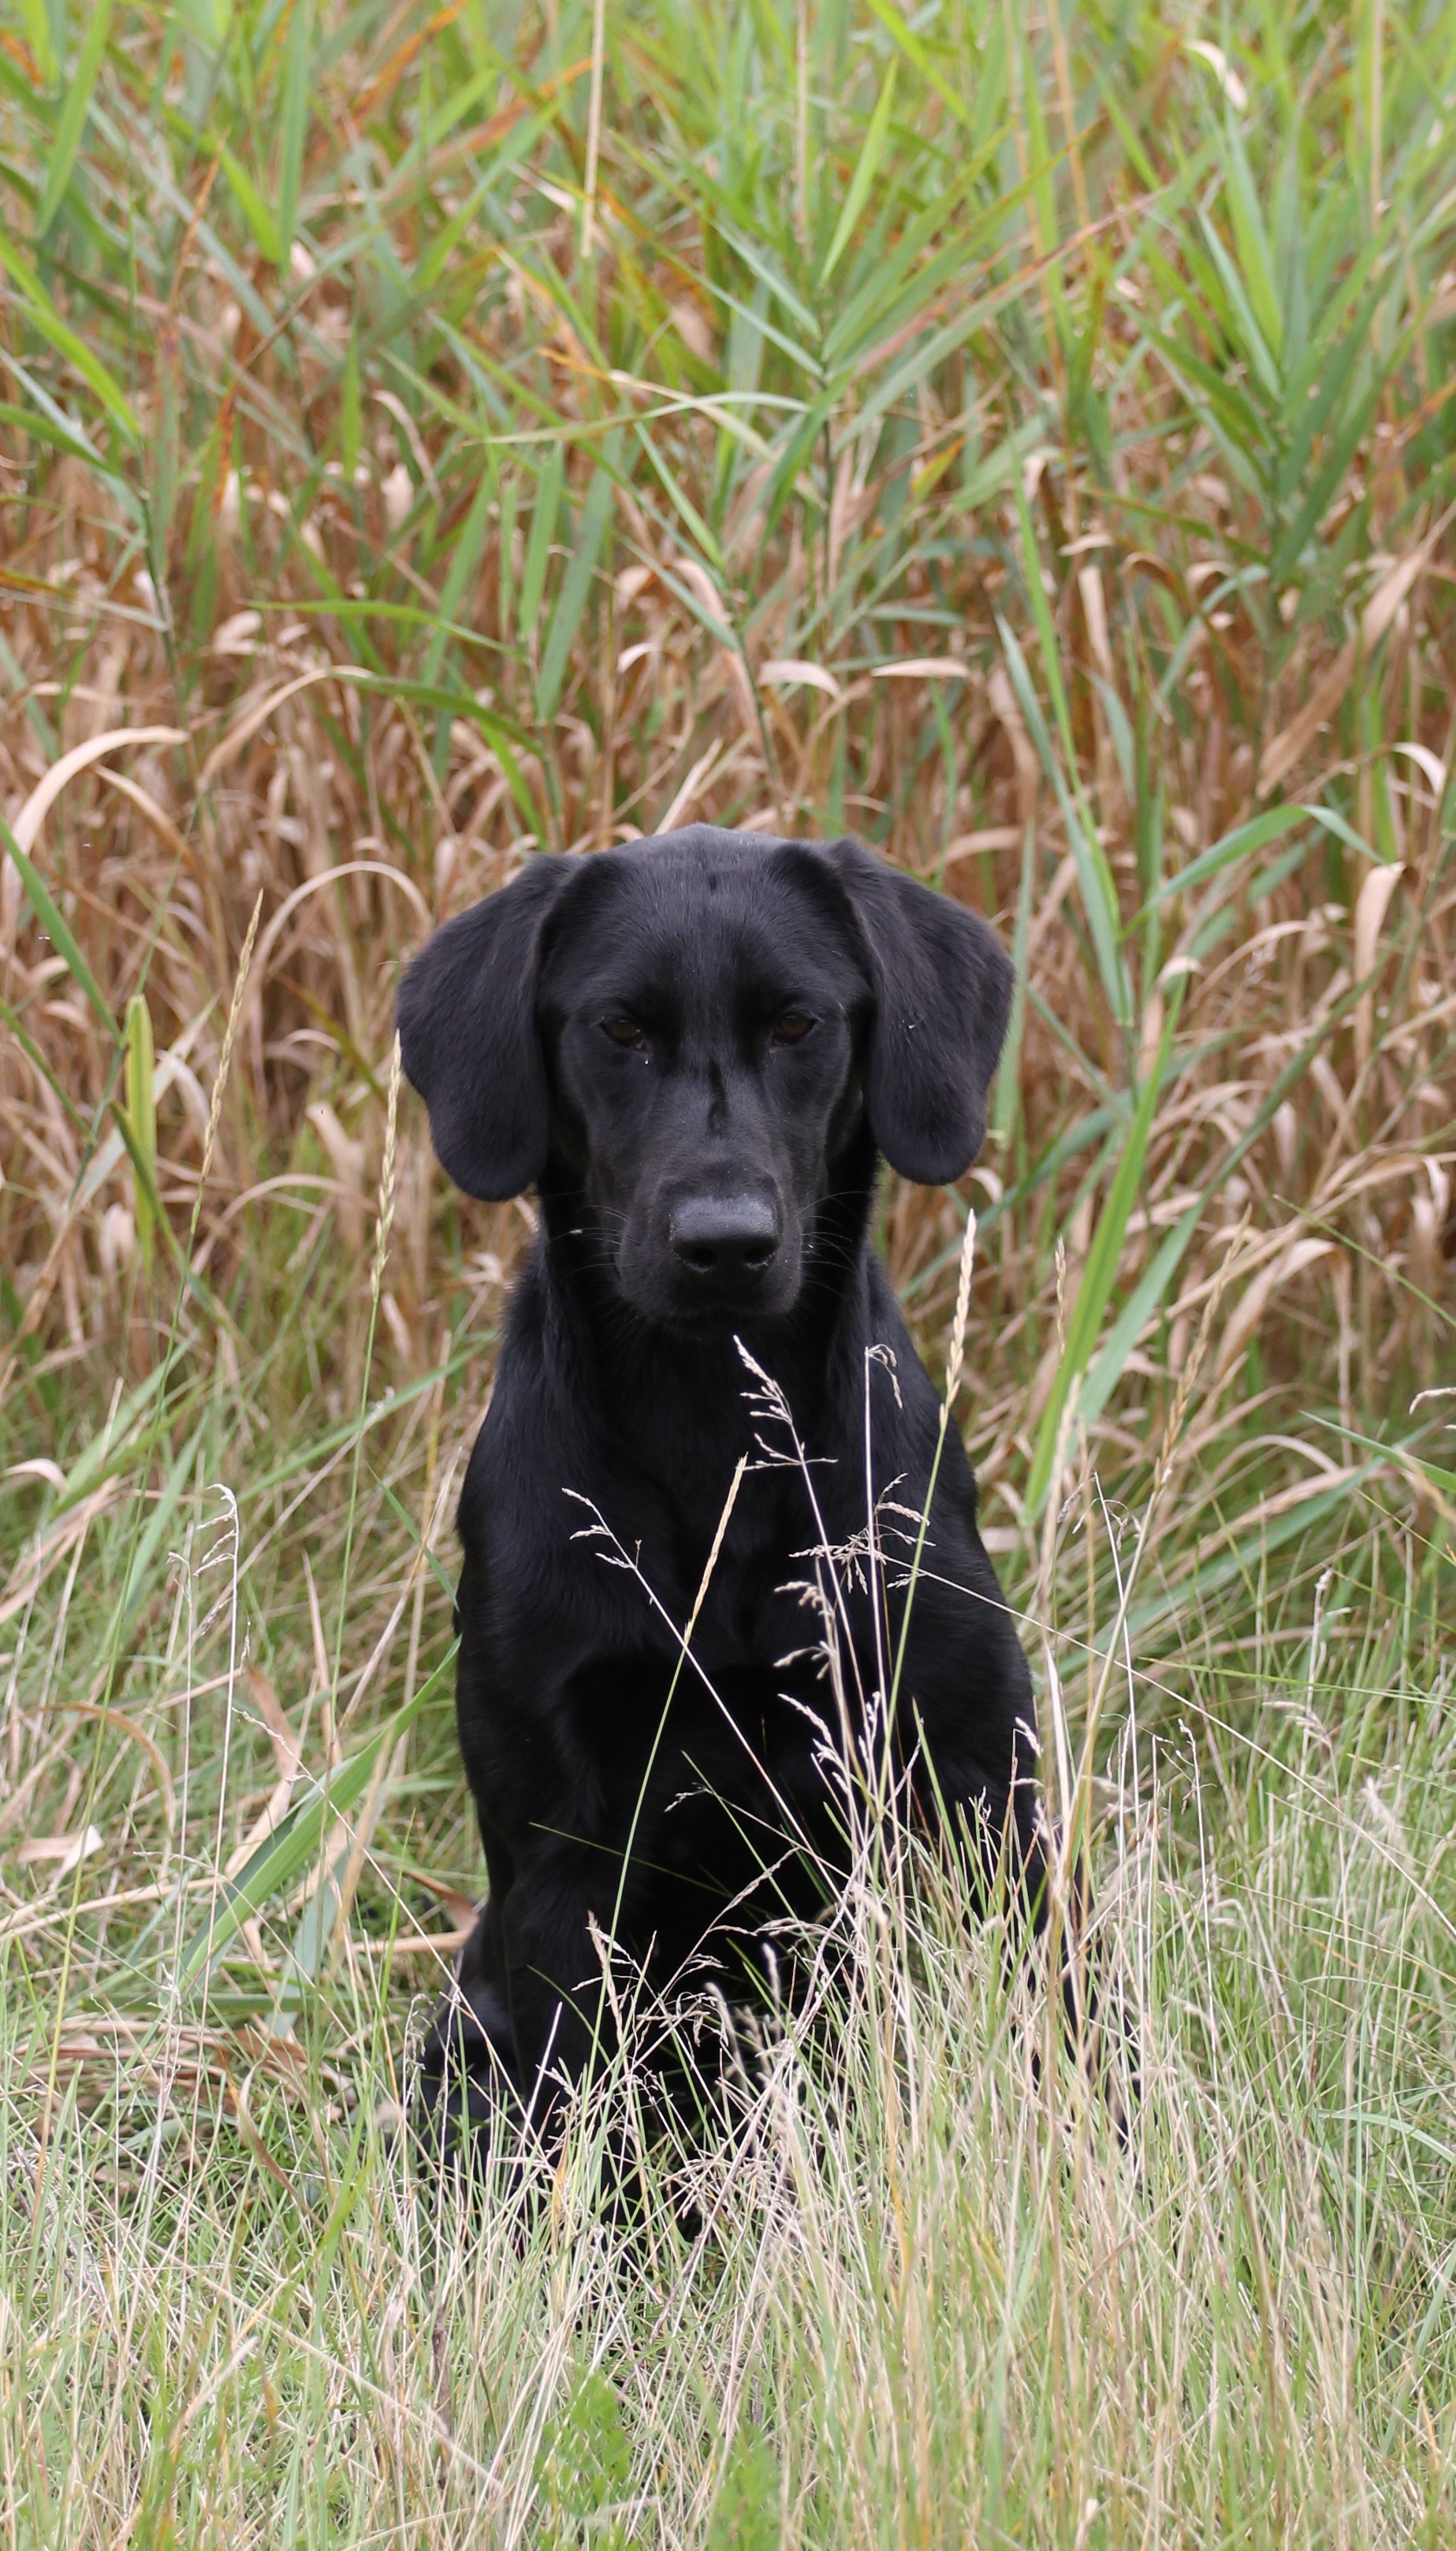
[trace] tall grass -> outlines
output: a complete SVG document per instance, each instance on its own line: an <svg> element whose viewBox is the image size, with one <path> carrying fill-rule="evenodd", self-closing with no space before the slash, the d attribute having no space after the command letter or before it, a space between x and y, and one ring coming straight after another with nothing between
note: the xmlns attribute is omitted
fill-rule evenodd
<svg viewBox="0 0 1456 2551"><path fill-rule="evenodd" d="M1450 2082L1454 2025L1451 1666L1413 1622L1393 1622L1332 1671L1327 1616L1240 1741L1204 1709L1197 1739L1119 1751L1116 1834L1103 1856L1111 1935L1139 2017L1141 2095L1125 2155L1057 2054L1055 2027L1010 1992L998 1932L970 1925L943 1871L869 1856L840 1907L819 1996L743 2086L736 2131L687 2157L650 2147L641 2224L615 2228L599 2204L601 2137L634 2132L630 2064L574 2123L564 2154L464 2213L454 2185L411 2186L402 2144L383 2140L375 2102L391 2040L361 1954L334 1998L327 2047L163 2009L73 2016L49 2054L15 1993L4 2140L10 2198L0 2228L8 2385L0 2417L12 2541L350 2542L652 2543L1445 2544L1452 2528L1455 2215ZM674 2229L686 2192L700 2228ZM44 2162L34 2122L49 2091Z"/></svg>
<svg viewBox="0 0 1456 2551"><path fill-rule="evenodd" d="M1444 0L1257 9L966 0L328 8L22 1L0 30L0 1939L9 2047L0 2503L12 2543L346 2540L1444 2542L1456 2531L1450 1627L1454 885L1452 873L1456 11ZM1130 2166L1010 1998L994 1935L966 1939L943 1873L853 1889L829 2027L774 2050L744 2138L695 2161L704 2233L617 2241L592 2208L589 2118L543 2207L430 2226L384 2134L409 2032L479 1884L445 1702L451 1504L530 1213L450 1196L390 1059L400 958L537 848L589 848L690 818L860 835L1000 921L1022 982L984 1162L953 1195L889 1186L880 1237L922 1345L941 1356L970 1205L982 1233L960 1406L1072 1806L1086 1811L1147 2077Z"/></svg>

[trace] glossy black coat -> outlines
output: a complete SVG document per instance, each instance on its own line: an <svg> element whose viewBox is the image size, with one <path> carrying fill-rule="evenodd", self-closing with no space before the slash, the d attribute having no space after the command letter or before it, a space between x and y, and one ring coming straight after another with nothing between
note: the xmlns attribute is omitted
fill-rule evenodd
<svg viewBox="0 0 1456 2551"><path fill-rule="evenodd" d="M485 1845L490 1890L426 2048L426 2098L480 2118L579 2075L609 2031L596 1927L657 1986L706 1963L732 1995L778 1920L813 1916L847 1866L853 1781L875 1773L904 1616L903 1584L935 1460L940 1408L867 1237L880 1155L922 1179L958 1176L975 1153L1007 1013L1010 969L985 925L850 845L787 844L697 829L586 861L536 861L510 886L438 934L407 976L400 1007L406 1069L429 1102L437 1151L458 1181L480 1195L538 1186L539 1237L513 1298L495 1385L460 1497L458 1734ZM976 1526L975 1485L955 1428L945 1434L888 1738L892 1770L909 1810L932 1826L944 1816L984 1864L1009 1840L1033 1890L1041 1864L1030 1679ZM741 1217L746 1198L766 1239L752 1253L683 1250L680 1236ZM747 1459L685 1660L682 1643L740 1460ZM862 1555L871 1498L885 1562L877 1606ZM803 1460L743 1352L781 1390ZM816 1580L835 1616L827 1639Z"/></svg>

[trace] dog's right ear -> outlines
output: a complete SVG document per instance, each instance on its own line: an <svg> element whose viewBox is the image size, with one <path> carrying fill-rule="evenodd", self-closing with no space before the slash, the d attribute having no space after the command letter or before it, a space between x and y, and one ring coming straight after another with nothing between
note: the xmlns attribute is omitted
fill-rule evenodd
<svg viewBox="0 0 1456 2551"><path fill-rule="evenodd" d="M571 855L539 854L508 884L438 930L407 970L398 999L398 1022L404 1071L428 1106L435 1149L445 1171L465 1192L483 1200L500 1201L517 1195L537 1178L545 1166L548 1138L548 1089L534 1013L542 930L548 914L582 863Z"/></svg>

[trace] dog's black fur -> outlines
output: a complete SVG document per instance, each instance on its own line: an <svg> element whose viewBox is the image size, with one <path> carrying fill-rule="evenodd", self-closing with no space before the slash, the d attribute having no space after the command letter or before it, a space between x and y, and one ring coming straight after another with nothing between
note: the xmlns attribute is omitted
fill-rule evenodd
<svg viewBox="0 0 1456 2551"><path fill-rule="evenodd" d="M860 1744L866 1705L892 1682L904 1598L844 1583L849 1727L841 1723L801 1594L816 1544L863 1546L870 1477L888 1549L925 1499L935 1454L939 1405L867 1236L879 1158L924 1184L956 1179L975 1158L1009 1012L1013 969L984 923L847 840L825 846L697 827L592 857L536 856L511 884L439 931L407 972L399 1008L405 1071L427 1101L439 1160L467 1193L498 1200L536 1185L540 1235L512 1301L498 1374L460 1500L458 1730L485 1845L490 1889L425 2049L425 2102L441 2128L549 2103L552 2087L587 2070L604 2015L597 1927L662 1984L706 1954L726 1979L773 1922L816 1914L848 1851L845 1784L830 1758ZM954 1426L946 1433L899 1679L891 1766L915 1814L949 1826L985 1867L1007 1848L1035 1909L1043 1866L1028 1671L977 1531L975 1484ZM810 1468L763 1460L740 1342L785 1393ZM750 1457L683 1664L681 1644L738 1461ZM633 1566L611 1566L592 1509Z"/></svg>

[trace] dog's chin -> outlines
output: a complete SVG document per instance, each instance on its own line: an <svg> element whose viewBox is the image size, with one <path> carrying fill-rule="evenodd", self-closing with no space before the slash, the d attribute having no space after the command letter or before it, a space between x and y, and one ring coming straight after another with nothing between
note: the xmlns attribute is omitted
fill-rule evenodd
<svg viewBox="0 0 1456 2551"><path fill-rule="evenodd" d="M802 1293L802 1270L799 1266L770 1269L754 1285L718 1286L699 1278L684 1283L667 1276L653 1280L651 1275L635 1278L620 1267L617 1276L624 1298L639 1317L656 1327L687 1339L727 1339L783 1320L792 1312Z"/></svg>

